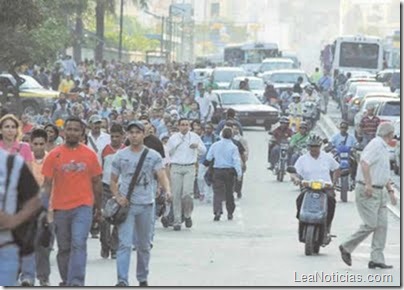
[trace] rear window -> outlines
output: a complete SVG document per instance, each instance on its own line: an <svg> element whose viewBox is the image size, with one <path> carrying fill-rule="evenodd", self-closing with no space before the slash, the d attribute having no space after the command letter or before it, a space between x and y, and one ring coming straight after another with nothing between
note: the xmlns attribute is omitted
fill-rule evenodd
<svg viewBox="0 0 404 290"><path fill-rule="evenodd" d="M398 102L387 102L381 109L380 115L383 116L400 116L400 103Z"/></svg>

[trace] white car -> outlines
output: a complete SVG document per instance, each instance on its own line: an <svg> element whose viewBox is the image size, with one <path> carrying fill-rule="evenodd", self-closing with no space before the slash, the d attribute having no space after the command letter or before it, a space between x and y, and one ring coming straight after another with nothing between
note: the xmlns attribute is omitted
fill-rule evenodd
<svg viewBox="0 0 404 290"><path fill-rule="evenodd" d="M260 78L249 76L245 76L247 77L238 77L234 78L230 84L229 89L232 90L238 90L240 85L240 82L246 80L244 79L248 79L249 87L251 92L262 101L264 92L265 90L265 85L264 81Z"/></svg>
<svg viewBox="0 0 404 290"><path fill-rule="evenodd" d="M209 79L212 73L213 69L205 68L199 68L193 70L194 78L194 85L195 87L197 83L201 82L205 84L209 82Z"/></svg>
<svg viewBox="0 0 404 290"><path fill-rule="evenodd" d="M283 58L270 58L268 59L264 59L260 66L259 71L259 73L263 73L269 71L285 69L294 69L295 67L294 63L291 59Z"/></svg>
<svg viewBox="0 0 404 290"><path fill-rule="evenodd" d="M273 84L275 89L280 93L288 88L293 88L294 85L299 77L303 77L303 82L301 86L304 87L309 84L310 84L309 79L307 75L303 70L297 69L286 69L280 70L269 71L262 74L262 79L263 77L264 82Z"/></svg>
<svg viewBox="0 0 404 290"><path fill-rule="evenodd" d="M391 93L383 94L373 93L365 96L363 100L360 102L359 109L357 113L354 118L354 125L355 137L357 138L362 135L361 134L359 125L362 119L365 115L367 111L367 109L370 105L374 105L376 107L384 101L387 100L393 100L398 98L398 95L396 95Z"/></svg>
<svg viewBox="0 0 404 290"><path fill-rule="evenodd" d="M229 88L230 82L236 77L243 76L247 73L241 68L237 67L217 67L213 70L212 74L213 82L217 84L218 85L218 89L223 89L225 90Z"/></svg>

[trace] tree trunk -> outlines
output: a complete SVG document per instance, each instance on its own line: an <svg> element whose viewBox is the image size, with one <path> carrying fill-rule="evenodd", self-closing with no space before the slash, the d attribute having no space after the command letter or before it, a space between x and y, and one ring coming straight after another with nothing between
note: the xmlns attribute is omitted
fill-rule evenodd
<svg viewBox="0 0 404 290"><path fill-rule="evenodd" d="M74 36L73 51L73 58L77 65L80 61L81 63L82 56L81 52L81 48L83 33L83 29L82 12L80 9L77 13L76 19Z"/></svg>
<svg viewBox="0 0 404 290"><path fill-rule="evenodd" d="M103 0L97 0L96 11L96 38L97 36L96 42L97 44L95 50L95 61L100 63L103 59L104 34L104 28L105 8L105 4Z"/></svg>

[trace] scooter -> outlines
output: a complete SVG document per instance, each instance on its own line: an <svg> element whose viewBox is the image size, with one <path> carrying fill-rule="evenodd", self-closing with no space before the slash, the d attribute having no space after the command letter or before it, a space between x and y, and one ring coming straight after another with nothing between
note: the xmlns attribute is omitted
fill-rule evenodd
<svg viewBox="0 0 404 290"><path fill-rule="evenodd" d="M281 182L283 181L287 166L288 160L289 142L287 141L283 141L285 142L281 142L280 147L280 153L279 160L275 167L275 171L277 176L277 180Z"/></svg>
<svg viewBox="0 0 404 290"><path fill-rule="evenodd" d="M329 235L327 229L327 216L328 212L327 201L328 196L326 191L333 188L333 184L319 180L302 180L300 183L301 190L304 195L299 214L299 241L305 244L305 255L309 255L318 254L320 251L320 246L326 247L331 241L331 239L335 235ZM292 166L288 166L287 173L296 174L296 169Z"/></svg>

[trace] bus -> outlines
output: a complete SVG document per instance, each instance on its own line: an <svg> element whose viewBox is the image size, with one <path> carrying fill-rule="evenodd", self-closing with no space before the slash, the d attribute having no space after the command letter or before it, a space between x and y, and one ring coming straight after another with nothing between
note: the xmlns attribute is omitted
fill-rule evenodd
<svg viewBox="0 0 404 290"><path fill-rule="evenodd" d="M400 67L400 30L396 30L391 34L384 38L383 43L384 54L385 68L392 68L399 69Z"/></svg>
<svg viewBox="0 0 404 290"><path fill-rule="evenodd" d="M359 35L357 36L340 36L332 44L325 47L321 55L324 69L329 70L334 70L338 69L340 72L357 71L367 71L371 73L376 73L383 69L383 44L381 38L373 36L365 36Z"/></svg>
<svg viewBox="0 0 404 290"><path fill-rule="evenodd" d="M269 58L282 56L276 43L253 42L254 43L249 43L234 45L229 45L224 48L224 60L228 65L233 66L242 66L245 70L249 72L256 71L264 59Z"/></svg>

